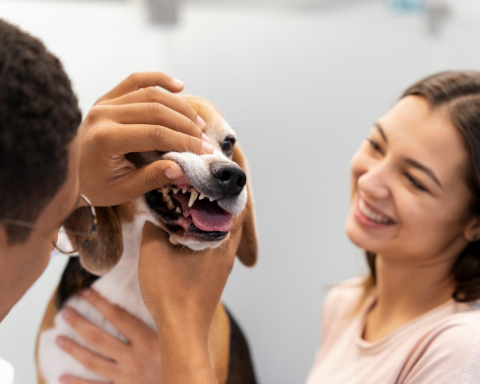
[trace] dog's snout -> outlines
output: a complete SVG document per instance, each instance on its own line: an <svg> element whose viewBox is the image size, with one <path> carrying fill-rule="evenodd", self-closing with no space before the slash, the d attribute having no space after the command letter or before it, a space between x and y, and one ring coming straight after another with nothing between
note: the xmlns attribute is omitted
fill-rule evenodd
<svg viewBox="0 0 480 384"><path fill-rule="evenodd" d="M221 189L224 196L235 196L241 193L246 184L247 178L245 172L237 165L233 163L221 162L216 162L211 165L211 170L213 175L216 180L219 187Z"/></svg>

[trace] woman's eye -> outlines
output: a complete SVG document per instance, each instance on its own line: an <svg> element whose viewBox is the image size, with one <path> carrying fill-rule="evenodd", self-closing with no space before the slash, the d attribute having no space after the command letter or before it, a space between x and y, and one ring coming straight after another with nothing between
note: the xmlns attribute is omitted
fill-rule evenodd
<svg viewBox="0 0 480 384"><path fill-rule="evenodd" d="M427 189L420 183L414 178L408 174L406 174L406 176L413 186L418 189L423 191L427 191Z"/></svg>
<svg viewBox="0 0 480 384"><path fill-rule="evenodd" d="M367 138L367 140L374 151L375 150L377 152L382 153L382 149L381 148L378 144L379 143L377 143L371 139Z"/></svg>
<svg viewBox="0 0 480 384"><path fill-rule="evenodd" d="M223 142L221 146L222 151L226 153L232 152L235 143L235 139L233 138L226 138Z"/></svg>

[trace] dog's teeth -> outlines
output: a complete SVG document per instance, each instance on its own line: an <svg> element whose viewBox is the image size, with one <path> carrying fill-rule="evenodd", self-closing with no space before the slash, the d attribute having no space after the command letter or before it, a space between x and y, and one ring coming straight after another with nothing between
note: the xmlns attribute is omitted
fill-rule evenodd
<svg viewBox="0 0 480 384"><path fill-rule="evenodd" d="M167 189L162 189L161 191L164 197L167 197L169 193L169 190Z"/></svg>
<svg viewBox="0 0 480 384"><path fill-rule="evenodd" d="M214 201L214 198L209 198L209 201L212 202Z"/></svg>
<svg viewBox="0 0 480 384"><path fill-rule="evenodd" d="M176 207L175 211L177 214L181 214L182 212L180 208L178 207Z"/></svg>
<svg viewBox="0 0 480 384"><path fill-rule="evenodd" d="M163 202L164 202L168 204L172 203L172 200L170 196L168 195L164 195L162 198Z"/></svg>
<svg viewBox="0 0 480 384"><path fill-rule="evenodd" d="M176 194L178 193L180 189L173 189L173 193Z"/></svg>
<svg viewBox="0 0 480 384"><path fill-rule="evenodd" d="M187 191L187 189L182 189L182 193L185 194Z"/></svg>
<svg viewBox="0 0 480 384"><path fill-rule="evenodd" d="M204 194L200 194L198 198L199 200L203 200L206 196Z"/></svg>
<svg viewBox="0 0 480 384"><path fill-rule="evenodd" d="M173 210L175 207L175 206L171 200L169 202L168 200L167 207L169 210Z"/></svg>
<svg viewBox="0 0 480 384"><path fill-rule="evenodd" d="M194 190L192 190L191 193L190 199L188 205L188 207L192 207L196 200L198 196L198 192Z"/></svg>

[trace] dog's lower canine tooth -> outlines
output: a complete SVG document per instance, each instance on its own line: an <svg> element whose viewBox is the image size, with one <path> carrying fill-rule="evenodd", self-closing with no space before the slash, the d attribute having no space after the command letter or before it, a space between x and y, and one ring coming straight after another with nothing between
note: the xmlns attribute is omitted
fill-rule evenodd
<svg viewBox="0 0 480 384"><path fill-rule="evenodd" d="M180 208L178 207L176 207L175 211L177 214L181 214L182 212Z"/></svg>
<svg viewBox="0 0 480 384"><path fill-rule="evenodd" d="M176 194L178 193L180 189L173 189L173 193Z"/></svg>
<svg viewBox="0 0 480 384"><path fill-rule="evenodd" d="M188 205L188 207L192 207L196 200L198 196L198 192L192 189L190 199Z"/></svg>
<svg viewBox="0 0 480 384"><path fill-rule="evenodd" d="M171 200L167 203L167 207L169 210L173 210L175 207L175 206Z"/></svg>
<svg viewBox="0 0 480 384"><path fill-rule="evenodd" d="M199 200L203 200L206 196L204 194L200 194L198 198Z"/></svg>

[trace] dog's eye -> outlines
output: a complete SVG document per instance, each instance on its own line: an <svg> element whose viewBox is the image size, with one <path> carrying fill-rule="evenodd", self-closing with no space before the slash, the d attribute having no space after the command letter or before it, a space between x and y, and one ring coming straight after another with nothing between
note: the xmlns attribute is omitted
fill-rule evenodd
<svg viewBox="0 0 480 384"><path fill-rule="evenodd" d="M226 154L232 153L235 142L235 138L231 137L227 137L223 142L221 146L223 152L228 153Z"/></svg>

